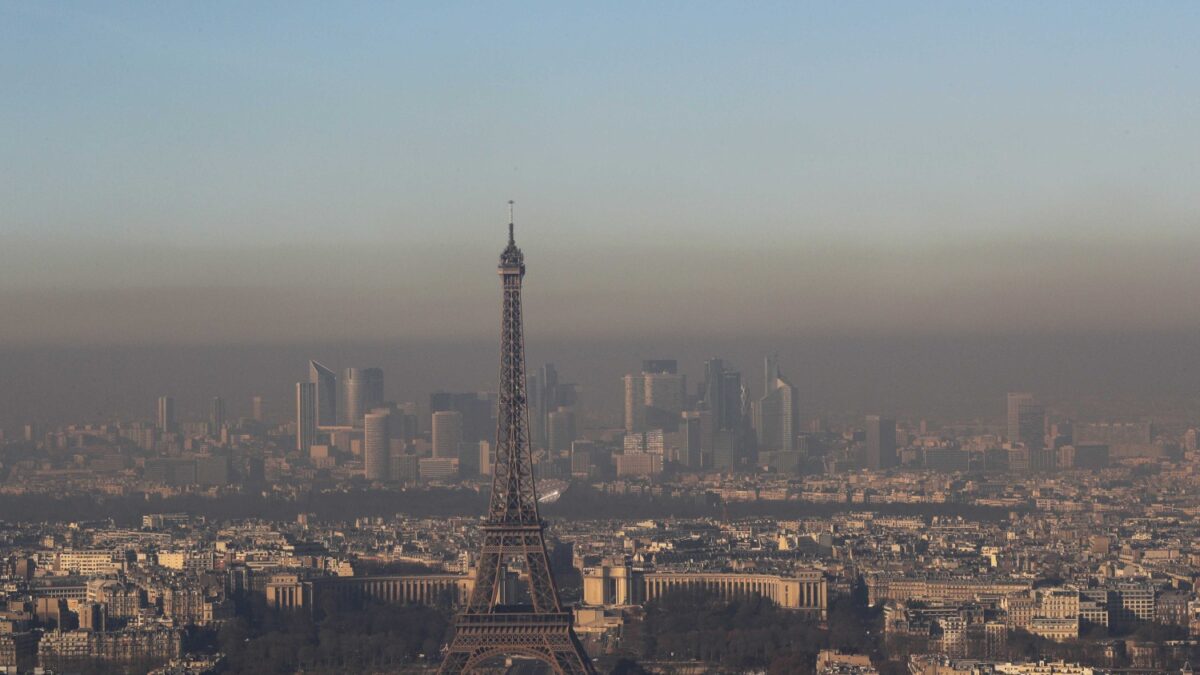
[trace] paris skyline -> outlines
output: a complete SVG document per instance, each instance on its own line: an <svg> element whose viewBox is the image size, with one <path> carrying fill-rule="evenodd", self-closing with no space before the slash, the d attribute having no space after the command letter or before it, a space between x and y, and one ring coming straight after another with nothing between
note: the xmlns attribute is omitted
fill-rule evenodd
<svg viewBox="0 0 1200 675"><path fill-rule="evenodd" d="M231 675L267 673L653 675L1108 675L1157 672L1192 675L1200 657L1200 164L1200 4L1173 0L753 2L508 2L0 0L0 604L0 672Z"/></svg>

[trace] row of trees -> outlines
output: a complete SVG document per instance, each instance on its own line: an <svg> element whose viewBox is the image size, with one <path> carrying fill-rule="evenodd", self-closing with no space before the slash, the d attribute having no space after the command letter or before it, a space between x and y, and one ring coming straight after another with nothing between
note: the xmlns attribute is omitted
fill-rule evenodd
<svg viewBox="0 0 1200 675"><path fill-rule="evenodd" d="M138 526L142 516L149 513L182 512L218 521L255 517L267 520L291 521L298 513L313 513L325 521L350 521L358 517L390 517L399 512L420 517L475 516L486 511L487 490L441 488L424 490L314 489L291 499L251 492L224 494L218 500L198 493L151 500L140 495L111 496L93 495L0 495L0 511L8 521L73 521L83 512L95 519L111 518L121 526ZM699 517L821 517L862 507L856 504L818 504L798 502L740 502L723 504L718 496L710 494L687 497L636 495L615 495L598 492L585 484L574 484L557 502L543 506L547 517L565 519ZM878 504L872 508L882 514L912 516L963 516L983 522L1007 519L1008 510L961 504Z"/></svg>
<svg viewBox="0 0 1200 675"><path fill-rule="evenodd" d="M244 598L240 615L222 627L216 637L216 648L226 655L228 673L307 673L314 674L394 672L436 661L441 647L450 637L451 615L446 609L417 606L398 606L373 603L357 608L339 608L333 603L320 601L316 611L279 612L266 607L262 602Z"/></svg>
<svg viewBox="0 0 1200 675"><path fill-rule="evenodd" d="M625 641L631 651L601 660L602 672L625 673L645 672L637 662L705 661L734 671L761 670L778 674L812 672L818 650L828 648L872 654L880 647L871 635L878 616L848 599L833 604L826 626L795 612L781 609L768 599L752 595L729 602L702 590L683 590L667 594L647 605L644 622L630 624ZM312 610L282 612L268 608L259 596L239 597L239 617L225 624L214 637L212 647L226 654L228 673L295 673L394 672L434 665L452 633L452 617L449 607L396 606L373 603L355 607L340 606L330 597L318 597Z"/></svg>
<svg viewBox="0 0 1200 675"><path fill-rule="evenodd" d="M825 647L867 654L877 653L879 646L872 633L878 617L864 606L846 599L831 606L826 627L799 613L782 609L766 598L749 596L729 602L702 590L688 589L669 593L647 604L644 622L631 625L627 641L642 662L701 661L720 665L733 671L764 670L770 673L813 673L817 653ZM621 667L635 673L627 661Z"/></svg>
<svg viewBox="0 0 1200 675"><path fill-rule="evenodd" d="M726 515L732 518L767 517L793 518L806 517L827 517L835 514L863 508L861 504L837 503L814 503L794 501L763 501L723 503L720 497L712 493L682 497L663 495L616 495L597 491L588 484L576 482L556 501L543 509L548 517L569 519L623 518L633 519L676 517L718 517ZM871 510L884 515L931 517L962 517L983 522L1007 521L1011 510L1023 510L953 503L936 504L871 504Z"/></svg>

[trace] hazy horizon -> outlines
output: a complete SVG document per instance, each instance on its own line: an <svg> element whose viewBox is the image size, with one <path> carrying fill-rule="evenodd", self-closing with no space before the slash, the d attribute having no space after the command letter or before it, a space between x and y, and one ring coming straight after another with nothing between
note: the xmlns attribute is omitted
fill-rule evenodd
<svg viewBox="0 0 1200 675"><path fill-rule="evenodd" d="M1200 369L1200 342L1189 332L1156 335L984 336L808 338L783 341L773 338L690 339L686 336L615 340L553 340L531 337L527 351L531 372L546 362L555 362L561 379L582 385L583 428L621 424L622 374L637 371L643 358L676 358L692 388L701 380L705 358L720 357L739 370L752 395L761 387L763 356L778 353L782 370L797 387L803 419L820 414L848 423L865 413L880 412L911 420L1004 422L1006 391L1033 391L1047 404L1052 416L1085 419L1152 419L1178 421L1200 409L1195 381ZM429 339L391 342L290 343L229 346L200 345L118 346L78 348L36 347L0 349L0 427L13 432L22 422L101 422L116 419L152 419L157 395L174 395L181 418L204 419L211 396L224 396L230 417L248 416L251 396L264 395L273 420L285 421L294 415L294 382L307 379L307 359L315 358L338 371L346 367L379 366L385 369L387 398L426 406L430 391L486 391L496 389L496 339L450 341Z"/></svg>
<svg viewBox="0 0 1200 675"><path fill-rule="evenodd" d="M19 2L0 4L0 62L13 101L0 115L0 204L0 393L4 422L150 416L155 395L175 394L185 415L221 394L235 411L261 392L281 416L309 357L337 367L383 365L392 398L421 401L430 390L492 388L500 295L494 268L505 238L506 200L516 199L516 236L529 261L524 300L531 365L551 361L583 385L592 423L619 421L619 377L647 357L676 357L695 383L703 358L723 355L756 382L763 354L779 352L809 411L996 417L1005 389L1032 389L1052 402L1123 396L1189 397L1200 361L1191 336L1200 332L1200 199L1199 84L1200 47L1190 34L1200 8L1187 4L1064 3L1059 5L752 6L696 12L688 5L618 3L601 8L365 5L335 9L317 3L83 6Z"/></svg>
<svg viewBox="0 0 1200 675"><path fill-rule="evenodd" d="M1177 331L1200 330L1200 200L1200 134L1193 123L1200 109L1200 49L1189 29L1200 17L1194 4L1065 3L1053 5L756 6L697 13L685 5L616 4L602 8L362 5L348 9L290 2L284 11L235 4L79 6L18 2L0 5L0 57L11 104L0 112L0 204L0 345L215 344L484 337L492 335L497 297L492 266L504 241L505 201L517 200L517 235L530 263L527 300L531 334L543 338L770 335L775 337Z"/></svg>

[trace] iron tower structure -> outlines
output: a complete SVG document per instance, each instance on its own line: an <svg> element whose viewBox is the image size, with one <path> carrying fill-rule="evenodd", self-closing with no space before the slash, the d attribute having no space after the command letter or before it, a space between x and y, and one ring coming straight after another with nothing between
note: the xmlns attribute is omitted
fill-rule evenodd
<svg viewBox="0 0 1200 675"><path fill-rule="evenodd" d="M498 656L518 656L540 660L558 674L592 674L596 672L572 628L572 613L561 606L546 549L543 523L539 515L530 444L521 291L525 271L524 256L514 241L512 205L509 201L509 242L501 255L498 271L502 281L503 303L501 322L499 401L492 489L474 586L467 605L456 618L456 631L439 672L447 674L472 672ZM502 604L500 591L509 562L516 560L528 575L529 604Z"/></svg>

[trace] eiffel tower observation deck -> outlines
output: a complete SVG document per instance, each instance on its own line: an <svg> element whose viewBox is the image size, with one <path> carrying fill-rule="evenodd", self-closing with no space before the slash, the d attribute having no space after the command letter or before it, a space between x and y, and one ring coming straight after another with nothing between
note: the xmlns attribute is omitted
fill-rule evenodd
<svg viewBox="0 0 1200 675"><path fill-rule="evenodd" d="M493 668L508 656L543 661L556 674L596 673L594 667L572 629L572 613L561 606L548 560L533 471L529 432L521 293L525 270L524 253L515 244L512 205L509 201L509 237L498 268L502 283L503 301L501 321L499 398L495 460L491 493L473 592L455 622L456 630L439 672L444 673L468 673ZM499 605L501 581L510 561L518 563L527 572L529 605Z"/></svg>

